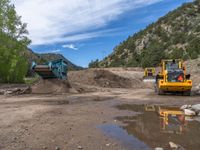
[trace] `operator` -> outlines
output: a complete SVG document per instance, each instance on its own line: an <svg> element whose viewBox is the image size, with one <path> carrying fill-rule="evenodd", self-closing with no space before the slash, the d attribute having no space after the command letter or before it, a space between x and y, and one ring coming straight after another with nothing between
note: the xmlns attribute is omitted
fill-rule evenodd
<svg viewBox="0 0 200 150"><path fill-rule="evenodd" d="M180 75L179 74L178 81L182 82L183 81L183 77L184 76Z"/></svg>

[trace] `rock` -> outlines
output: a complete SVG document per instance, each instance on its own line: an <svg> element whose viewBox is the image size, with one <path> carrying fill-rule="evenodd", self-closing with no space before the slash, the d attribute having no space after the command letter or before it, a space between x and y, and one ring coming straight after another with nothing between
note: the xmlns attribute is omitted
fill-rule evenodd
<svg viewBox="0 0 200 150"><path fill-rule="evenodd" d="M172 142L169 142L169 145L171 149L176 150L184 150L186 149L181 146Z"/></svg>
<svg viewBox="0 0 200 150"><path fill-rule="evenodd" d="M192 105L191 108L195 111L200 112L200 104L195 104L197 105Z"/></svg>
<svg viewBox="0 0 200 150"><path fill-rule="evenodd" d="M184 105L179 108L182 110L191 108L191 105Z"/></svg>
<svg viewBox="0 0 200 150"><path fill-rule="evenodd" d="M171 149L178 149L179 146L176 144L172 142L169 142L169 145Z"/></svg>
<svg viewBox="0 0 200 150"><path fill-rule="evenodd" d="M4 95L4 90L0 90L0 95Z"/></svg>
<svg viewBox="0 0 200 150"><path fill-rule="evenodd" d="M200 84L196 86L195 89L195 93L196 95L200 95Z"/></svg>
<svg viewBox="0 0 200 150"><path fill-rule="evenodd" d="M17 137L15 137L12 139L16 141L17 139Z"/></svg>
<svg viewBox="0 0 200 150"><path fill-rule="evenodd" d="M60 148L56 146L55 149L56 150L60 150Z"/></svg>
<svg viewBox="0 0 200 150"><path fill-rule="evenodd" d="M105 84L106 84L107 86L111 84L107 81Z"/></svg>
<svg viewBox="0 0 200 150"><path fill-rule="evenodd" d="M195 116L196 114L196 112L190 109L184 109L184 114L187 116Z"/></svg>
<svg viewBox="0 0 200 150"><path fill-rule="evenodd" d="M44 148L46 150L47 148L47 146L43 146L43 150Z"/></svg>
<svg viewBox="0 0 200 150"><path fill-rule="evenodd" d="M160 147L156 147L155 150L164 150L164 149Z"/></svg>
<svg viewBox="0 0 200 150"><path fill-rule="evenodd" d="M101 122L104 124L108 122L106 121Z"/></svg>
<svg viewBox="0 0 200 150"><path fill-rule="evenodd" d="M80 146L76 147L79 149L83 149L84 148Z"/></svg>

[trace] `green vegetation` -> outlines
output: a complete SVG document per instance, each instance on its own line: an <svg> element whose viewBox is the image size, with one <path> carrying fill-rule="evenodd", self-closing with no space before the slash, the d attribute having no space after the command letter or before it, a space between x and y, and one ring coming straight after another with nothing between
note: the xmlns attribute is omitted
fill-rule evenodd
<svg viewBox="0 0 200 150"><path fill-rule="evenodd" d="M154 67L158 64L159 64L161 60L165 58L165 55L164 50L162 44L155 42L157 41L152 41L149 46L148 49L147 48L144 52L143 50L141 57L142 57L141 62L141 66L144 67L149 67L154 66Z"/></svg>
<svg viewBox="0 0 200 150"><path fill-rule="evenodd" d="M156 22L151 24L145 29L129 37L124 41L114 48L113 53L100 62L95 66L110 67L142 67L157 66L161 59L181 58L185 60L190 59L195 59L199 57L200 53L200 24L199 26L200 18L200 0L195 1L190 3L186 3L182 6L173 11L169 12L166 16L162 17Z"/></svg>
<svg viewBox="0 0 200 150"><path fill-rule="evenodd" d="M35 77L27 78L24 79L26 85L27 84L31 85L37 82L40 78L37 74Z"/></svg>
<svg viewBox="0 0 200 150"><path fill-rule="evenodd" d="M94 61L92 60L89 64L89 68L98 68L99 66L99 60L98 59Z"/></svg>
<svg viewBox="0 0 200 150"><path fill-rule="evenodd" d="M13 83L19 83L24 81L24 78L27 72L27 61L23 56L28 44L30 43L30 40L24 35L28 34L26 27L27 25L21 22L21 17L16 14L15 7L11 5L9 0L1 0L0 3L0 82Z"/></svg>

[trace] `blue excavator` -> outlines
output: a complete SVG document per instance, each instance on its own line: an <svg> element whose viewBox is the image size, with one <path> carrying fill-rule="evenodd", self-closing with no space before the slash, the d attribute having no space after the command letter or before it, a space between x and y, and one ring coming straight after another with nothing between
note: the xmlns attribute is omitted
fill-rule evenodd
<svg viewBox="0 0 200 150"><path fill-rule="evenodd" d="M34 62L32 62L31 70L32 70L40 76L41 78L46 79L53 79L51 78L63 79L63 80L67 79L68 65L68 63L62 59L60 59L56 60L50 61L46 63L45 64L39 65Z"/></svg>

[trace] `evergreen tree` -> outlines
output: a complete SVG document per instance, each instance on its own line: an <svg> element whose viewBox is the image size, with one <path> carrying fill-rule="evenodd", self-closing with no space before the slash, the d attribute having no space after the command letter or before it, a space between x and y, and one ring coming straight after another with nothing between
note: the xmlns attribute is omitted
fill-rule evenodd
<svg viewBox="0 0 200 150"><path fill-rule="evenodd" d="M142 56L141 65L142 67L146 67L157 66L160 62L161 60L165 58L165 55L164 50L162 46L163 45L155 41L152 41L151 43L145 51L143 51Z"/></svg>
<svg viewBox="0 0 200 150"><path fill-rule="evenodd" d="M89 68L98 68L99 66L99 60L97 58L94 62L93 59L89 64Z"/></svg>

